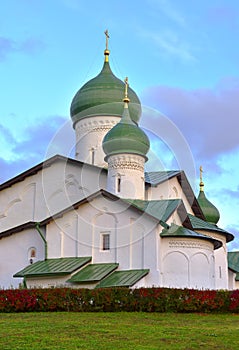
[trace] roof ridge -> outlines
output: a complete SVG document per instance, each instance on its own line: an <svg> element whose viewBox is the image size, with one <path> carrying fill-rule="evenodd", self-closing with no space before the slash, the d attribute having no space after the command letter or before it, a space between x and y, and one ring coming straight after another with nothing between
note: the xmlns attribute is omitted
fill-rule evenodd
<svg viewBox="0 0 239 350"><path fill-rule="evenodd" d="M18 182L23 181L26 177L31 176L40 171L44 168L47 167L51 166L54 162L59 161L64 161L72 163L72 164L77 163L82 165L91 167L99 169L102 169L102 171L107 171L107 169L91 164L85 163L77 159L64 156L65 155L56 154L51 157L46 159L41 162L36 164L30 168L5 181L1 184L0 185L0 191L5 189L5 188L9 187Z"/></svg>

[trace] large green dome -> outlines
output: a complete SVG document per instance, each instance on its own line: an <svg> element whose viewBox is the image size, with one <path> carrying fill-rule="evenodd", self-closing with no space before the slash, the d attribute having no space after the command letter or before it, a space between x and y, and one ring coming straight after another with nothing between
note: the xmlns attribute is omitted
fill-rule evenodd
<svg viewBox="0 0 239 350"><path fill-rule="evenodd" d="M123 112L124 106L122 101L124 88L124 83L113 74L110 67L107 56L107 58L100 73L88 82L77 92L72 101L70 110L73 126L81 119L92 116L108 115L121 117ZM141 113L141 106L140 101L135 92L129 88L128 94L131 101L130 110L131 119L136 123L138 123Z"/></svg>
<svg viewBox="0 0 239 350"><path fill-rule="evenodd" d="M198 202L206 219L206 221L215 224L217 224L220 218L220 214L218 210L206 197L204 191L200 190L198 197Z"/></svg>
<svg viewBox="0 0 239 350"><path fill-rule="evenodd" d="M121 121L112 128L105 136L103 140L103 149L106 155L106 162L108 157L112 155L125 153L130 154L135 154L140 155L146 158L146 155L149 149L150 145L149 139L142 129L139 128L131 119L129 113L129 109L125 108Z"/></svg>

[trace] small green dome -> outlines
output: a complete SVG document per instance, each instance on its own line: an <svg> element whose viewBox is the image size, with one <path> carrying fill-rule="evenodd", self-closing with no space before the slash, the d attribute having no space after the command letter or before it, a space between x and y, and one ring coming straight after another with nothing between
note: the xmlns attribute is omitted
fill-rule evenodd
<svg viewBox="0 0 239 350"><path fill-rule="evenodd" d="M107 58L100 73L94 78L89 81L77 92L72 101L70 111L74 127L75 123L81 119L92 116L108 115L121 117L123 112L124 106L122 99L123 98L122 93L124 90L124 83L112 73L107 56ZM129 97L131 101L130 109L131 119L137 124L141 115L141 106L140 101L135 92L129 88Z"/></svg>
<svg viewBox="0 0 239 350"><path fill-rule="evenodd" d="M220 214L218 210L206 197L204 191L200 190L198 197L198 202L206 219L206 221L215 224L217 224L220 218Z"/></svg>
<svg viewBox="0 0 239 350"><path fill-rule="evenodd" d="M126 106L124 109L123 115L121 121L112 128L105 136L103 140L103 149L106 155L106 160L111 155L124 153L141 155L145 157L145 159L150 146L150 142L147 136L142 129L139 128L131 119L129 114L129 110Z"/></svg>

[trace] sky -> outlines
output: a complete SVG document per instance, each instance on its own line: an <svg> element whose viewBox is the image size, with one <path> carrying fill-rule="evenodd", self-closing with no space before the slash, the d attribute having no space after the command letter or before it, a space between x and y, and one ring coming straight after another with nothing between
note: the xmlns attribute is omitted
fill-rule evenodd
<svg viewBox="0 0 239 350"><path fill-rule="evenodd" d="M143 108L140 125L151 138L151 150L146 170L184 169L197 196L199 179L199 166L204 166L203 179L207 198L216 205L222 216L217 224L235 235L235 241L229 244L229 249L239 249L239 55L239 2L235 0L176 0L107 1L89 0L7 0L0 3L0 146L0 184L56 153L71 155L74 143L74 133L70 119L70 104L75 94L84 83L98 74L102 67L105 44L104 30L109 30L110 64L114 74L122 80L128 75L130 85L140 98Z"/></svg>

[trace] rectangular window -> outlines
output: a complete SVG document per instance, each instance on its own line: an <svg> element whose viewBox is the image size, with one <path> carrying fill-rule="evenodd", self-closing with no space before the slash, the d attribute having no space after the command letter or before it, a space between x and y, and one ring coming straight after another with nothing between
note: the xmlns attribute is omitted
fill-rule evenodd
<svg viewBox="0 0 239 350"><path fill-rule="evenodd" d="M96 149L92 148L91 152L91 156L92 160L91 158L91 164L94 165L95 163L95 150Z"/></svg>
<svg viewBox="0 0 239 350"><path fill-rule="evenodd" d="M103 234L102 235L102 249L103 251L110 250L110 234L106 233L105 233Z"/></svg>
<svg viewBox="0 0 239 350"><path fill-rule="evenodd" d="M121 190L121 179L119 175L117 178L117 192L120 192Z"/></svg>

